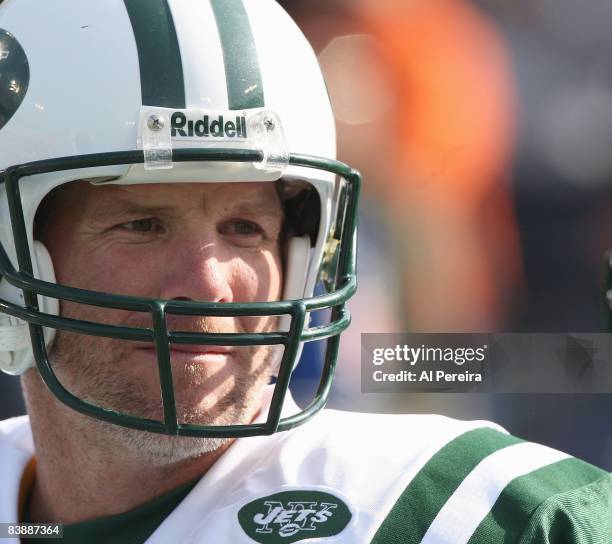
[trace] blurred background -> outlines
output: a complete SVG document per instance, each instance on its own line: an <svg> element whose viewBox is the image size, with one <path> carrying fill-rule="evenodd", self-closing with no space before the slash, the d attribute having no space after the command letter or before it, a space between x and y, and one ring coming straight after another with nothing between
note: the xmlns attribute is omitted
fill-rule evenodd
<svg viewBox="0 0 612 544"><path fill-rule="evenodd" d="M451 417L493 419L518 436L562 449L612 471L612 395L539 395L361 394L360 389L360 333L367 332L431 331L436 332L603 332L602 294L605 251L612 246L612 4L603 0L532 0L526 3L503 0L284 0L283 4L310 38L323 68L337 119L340 158L362 171L365 181L361 208L358 270L360 289L350 305L354 323L343 339L331 406L353 410L445 413ZM306 378L309 366L299 369Z"/></svg>
<svg viewBox="0 0 612 544"><path fill-rule="evenodd" d="M604 0L532 0L527 3L502 0L280 0L312 42L324 71L337 120L340 159L361 170L365 180L360 215L359 266L360 291L350 304L354 324L343 337L337 376L330 404L334 408L387 412L436 412L463 419L493 419L518 436L556 447L612 471L612 395L423 395L361 394L360 389L360 333L367 332L431 331L436 332L599 332L603 330L602 285L605 251L612 246L612 5ZM0 419L24 412L17 379L0 375ZM294 391L299 399L321 362L316 349L308 348L298 371Z"/></svg>

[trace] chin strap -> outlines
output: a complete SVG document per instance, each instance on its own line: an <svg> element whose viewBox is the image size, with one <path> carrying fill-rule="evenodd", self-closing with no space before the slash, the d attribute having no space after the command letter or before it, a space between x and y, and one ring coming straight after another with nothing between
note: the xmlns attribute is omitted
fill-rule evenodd
<svg viewBox="0 0 612 544"><path fill-rule="evenodd" d="M28 326L26 322L18 318L12 317L13 316L2 315L0 318L0 352L12 351L16 351L24 349L28 347L30 343L30 339L28 331Z"/></svg>
<svg viewBox="0 0 612 544"><path fill-rule="evenodd" d="M20 319L1 314L0 319L0 370L11 375L19 375L34 366L34 359L31 347L28 323ZM55 283L55 277L51 258L47 249L42 243L34 240L33 249L33 262L36 276L46 281ZM39 310L52 315L59 315L59 301L53 298L38 296ZM55 335L55 329L44 328L44 333L47 346L49 347ZM14 294L10 300L18 300L23 305L23 298L19 289L10 286L9 288Z"/></svg>
<svg viewBox="0 0 612 544"><path fill-rule="evenodd" d="M9 316L3 315L0 318L0 369L11 374L17 374L15 366L15 352L28 349L30 345L29 329L27 323L20 319Z"/></svg>

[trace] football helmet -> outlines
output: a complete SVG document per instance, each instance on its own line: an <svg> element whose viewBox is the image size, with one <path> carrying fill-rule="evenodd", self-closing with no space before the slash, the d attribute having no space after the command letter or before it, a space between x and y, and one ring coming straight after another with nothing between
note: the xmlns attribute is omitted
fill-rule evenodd
<svg viewBox="0 0 612 544"><path fill-rule="evenodd" d="M302 424L325 405L336 363L340 334L349 325L350 316L345 304L356 290L355 265L356 223L360 177L355 170L335 160L335 126L326 87L313 50L294 22L274 0L107 0L103 2L4 0L0 5L0 369L15 376L35 365L49 389L60 401L83 414L126 427L173 435L229 437L269 434ZM78 179L97 185L187 182L273 182L286 187L307 185L317 204L313 232L297 232L285 242L284 299L275 302L217 303L188 300L161 300L79 289L56 283L52 256L34 234L35 213L46 195L58 186ZM177 419L169 346L174 343L240 346L251 345L284 345L267 421L260 423L217 426L180 423ZM152 343L156 350L164 418L158 421L115 411L78 397L59 381L48 354L56 330ZM304 342L326 339L326 352L318 389L305 409L288 417L280 417L289 381ZM282 316L280 330L268 333L192 333L168 330L167 316ZM126 327L61 317L60 300L151 315L152 328ZM330 321L318 326L308 326L311 313L328 308ZM314 297L316 286L324 286Z"/></svg>

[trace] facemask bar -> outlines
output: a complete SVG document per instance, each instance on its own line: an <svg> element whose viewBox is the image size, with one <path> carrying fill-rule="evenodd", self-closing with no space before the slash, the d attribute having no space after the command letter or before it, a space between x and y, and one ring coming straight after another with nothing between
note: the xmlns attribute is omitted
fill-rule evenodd
<svg viewBox="0 0 612 544"><path fill-rule="evenodd" d="M347 205L343 220L344 235L340 244L336 282L337 289L324 295L302 300L249 303L203 303L190 301L162 300L102 293L45 282L34 277L19 188L20 178L37 174L91 167L144 163L143 151L128 151L60 158L10 167L4 173L13 233L16 244L19 271L15 270L2 244L0 244L0 273L9 283L23 290L26 308L0 299L0 311L28 322L36 365L45 383L59 400L75 410L101 420L131 428L164 434L198 437L238 437L264 435L293 428L305 422L323 408L329 394L339 349L339 334L350 325L350 315L344 303L356 292L355 262L357 210L361 179L359 173L339 161L297 154L290 155L289 164L331 172L343 178L347 184ZM264 423L227 426L180 424L177 419L169 349L171 343L243 346L250 345L284 345L284 351L267 419ZM51 368L42 327L127 340L153 342L156 348L164 417L162 422L109 410L80 399L64 388ZM328 339L324 365L317 391L311 403L297 414L281 419L281 411L300 343ZM253 333L202 333L168 332L166 314L222 317L291 315L289 332ZM108 325L50 315L39 311L37 295L101 307L149 313L153 320L153 329ZM263 151L236 149L174 149L173 162L262 162ZM307 313L328 308L332 310L329 324L304 330Z"/></svg>

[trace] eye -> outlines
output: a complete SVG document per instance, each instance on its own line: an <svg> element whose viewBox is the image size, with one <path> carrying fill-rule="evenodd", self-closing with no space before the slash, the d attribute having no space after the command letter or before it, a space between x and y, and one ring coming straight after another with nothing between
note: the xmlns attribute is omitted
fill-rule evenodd
<svg viewBox="0 0 612 544"><path fill-rule="evenodd" d="M257 248L262 244L267 237L263 227L258 223L243 219L231 219L221 224L219 228L219 233L230 243L238 247L249 248Z"/></svg>
<svg viewBox="0 0 612 544"><path fill-rule="evenodd" d="M221 232L228 235L247 236L259 235L262 234L262 228L257 224L253 222L245 220L232 220L225 223L221 228Z"/></svg>
<svg viewBox="0 0 612 544"><path fill-rule="evenodd" d="M149 233L158 232L163 230L163 228L157 219L153 218L145 218L131 221L119 225L119 228L130 231L142 233Z"/></svg>

